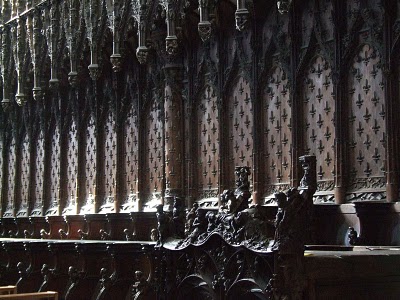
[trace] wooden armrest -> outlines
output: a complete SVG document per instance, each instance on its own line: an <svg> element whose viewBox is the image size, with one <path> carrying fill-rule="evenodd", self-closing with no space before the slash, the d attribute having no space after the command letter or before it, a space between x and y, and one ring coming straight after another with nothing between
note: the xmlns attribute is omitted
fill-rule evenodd
<svg viewBox="0 0 400 300"><path fill-rule="evenodd" d="M3 295L16 294L17 291L16 286L10 285L8 286L0 286L0 295Z"/></svg>
<svg viewBox="0 0 400 300"><path fill-rule="evenodd" d="M50 291L46 291L48 292L25 293L20 294L4 295L0 295L0 299L19 300L30 300L47 299L58 300L58 292Z"/></svg>

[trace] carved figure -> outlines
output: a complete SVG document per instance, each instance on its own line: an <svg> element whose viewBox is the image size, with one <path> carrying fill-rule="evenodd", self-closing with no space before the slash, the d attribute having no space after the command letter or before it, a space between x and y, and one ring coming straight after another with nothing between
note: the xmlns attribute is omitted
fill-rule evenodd
<svg viewBox="0 0 400 300"><path fill-rule="evenodd" d="M145 276L143 272L141 271L135 271L135 276L136 282L134 283L133 290L133 299L142 299L142 298L147 292L149 288L149 285Z"/></svg>
<svg viewBox="0 0 400 300"><path fill-rule="evenodd" d="M158 238L157 245L160 247L165 239L165 236L167 228L167 217L164 212L163 209L163 205L161 204L157 206L157 213L156 211L157 221Z"/></svg>
<svg viewBox="0 0 400 300"><path fill-rule="evenodd" d="M175 237L180 238L184 238L185 224L185 211L183 199L182 199L178 197L174 197L173 215L174 231Z"/></svg>
<svg viewBox="0 0 400 300"><path fill-rule="evenodd" d="M192 230L193 223L196 216L196 212L199 207L199 206L197 202L193 203L193 207L187 212L186 220L187 219L185 226L185 235L187 236Z"/></svg>

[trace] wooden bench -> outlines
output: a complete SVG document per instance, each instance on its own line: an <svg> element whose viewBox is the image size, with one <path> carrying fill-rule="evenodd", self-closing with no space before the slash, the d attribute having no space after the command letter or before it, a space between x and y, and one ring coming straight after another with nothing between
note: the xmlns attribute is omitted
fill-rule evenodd
<svg viewBox="0 0 400 300"><path fill-rule="evenodd" d="M45 292L27 293L18 294L4 295L0 295L0 299L6 299L13 300L11 299L18 300L28 300L43 299L47 299L58 300L58 292L50 291Z"/></svg>
<svg viewBox="0 0 400 300"><path fill-rule="evenodd" d="M12 285L7 285L9 286L0 286L0 295L6 295L15 294L17 293L17 289L16 286Z"/></svg>

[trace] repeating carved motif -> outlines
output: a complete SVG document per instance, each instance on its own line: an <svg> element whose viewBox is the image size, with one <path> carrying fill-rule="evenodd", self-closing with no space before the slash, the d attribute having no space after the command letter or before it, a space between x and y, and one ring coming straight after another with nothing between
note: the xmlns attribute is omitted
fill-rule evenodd
<svg viewBox="0 0 400 300"><path fill-rule="evenodd" d="M146 165L145 169L145 186L147 189L146 193L147 195L145 201L149 203L143 203L146 210L153 208L153 204L159 203L159 196L163 190L164 182L164 147L163 143L164 139L164 129L161 106L162 105L158 102L154 98L148 111L145 128L146 143L145 160Z"/></svg>
<svg viewBox="0 0 400 300"><path fill-rule="evenodd" d="M385 149L386 140L385 123L384 85L382 75L381 57L380 53L370 46L366 44L360 50L354 59L350 72L348 82L349 114L348 118L350 126L349 135L349 147L350 167L350 190L360 190L368 188L367 181L376 181L378 185L382 180L384 175L386 158ZM359 179L363 179L364 184L359 185L360 181Z"/></svg>
<svg viewBox="0 0 400 300"><path fill-rule="evenodd" d="M392 66L396 65L400 30L399 5L390 10L391 1L370 0L364 1L315 0L300 2L278 0L280 9L270 3L266 12L256 11L265 4L217 2L203 1L163 1L161 6L153 1L127 0L102 1L90 0L47 1L0 1L1 97L4 115L22 110L15 102L36 108L23 115L30 141L15 134L14 146L3 150L3 208L10 207L7 216L35 215L52 214L61 201L64 214L77 214L81 206L86 207L80 212L97 212L98 204L111 208L117 194L124 211L137 210L139 199L145 210L154 209L154 204L177 195L214 204L220 189L234 185L232 174L235 165L253 165L253 152L257 155L254 173L257 193L269 198L275 191L289 188L290 179L297 180L297 170L291 161L296 154L313 154L317 156L318 197L327 196L319 202L332 202L331 191L336 187L337 202L385 198L385 190L397 185L398 147L395 115L399 107L394 96L399 84L392 76ZM127 76L139 84L131 84L130 95L139 95L139 107L128 108L129 97L112 103L114 116L108 115L109 103L102 98L115 93L116 98L122 98L123 80ZM53 133L49 129L55 126L51 114L76 122ZM56 97L66 93L79 100L85 90L93 96L90 100L65 103ZM200 10L200 23L188 15L197 5ZM157 94L144 88L146 81L157 83ZM61 132L69 135L66 149L60 149ZM298 109L302 115L292 115L291 98ZM226 100L220 105L216 92L222 90ZM310 69L304 69L315 52L320 56L311 61ZM158 99L149 107L144 104L152 96ZM1 137L11 132L12 128L2 128ZM262 99L250 99L250 82L252 95L260 95ZM59 160L66 157L65 173ZM201 36L188 40L200 28ZM95 120L84 121L90 111ZM137 47L137 57L128 54ZM292 131L292 125L305 125ZM116 192L117 177L121 184ZM265 79L256 76L269 73ZM385 91L383 81L390 83ZM37 139L39 125L43 130ZM335 125L334 120L347 120ZM347 63L357 53L352 64Z"/></svg>
<svg viewBox="0 0 400 300"><path fill-rule="evenodd" d="M36 144L37 146L36 150L35 165L35 194L34 201L33 210L31 214L33 216L38 216L43 215L43 193L44 181L43 183L44 177L44 141L44 134L42 129L38 136Z"/></svg>
<svg viewBox="0 0 400 300"><path fill-rule="evenodd" d="M318 188L333 190L333 184L334 168L334 150L335 130L334 123L335 103L333 95L333 86L331 72L331 68L327 62L322 57L318 56L313 61L306 75L304 86L304 93L303 108L305 120L304 121L304 153L307 155L314 155L319 158L317 162L317 178L319 183Z"/></svg>
<svg viewBox="0 0 400 300"><path fill-rule="evenodd" d="M136 198L138 175L138 162L139 158L138 147L139 142L138 131L138 118L136 109L132 105L126 117L124 132L125 140L125 162L124 167L125 169L124 174L125 194L128 195L125 199L123 205L123 209L138 210Z"/></svg>
<svg viewBox="0 0 400 300"><path fill-rule="evenodd" d="M50 174L51 178L50 183L50 202L49 207L46 212L46 215L54 215L59 214L58 208L59 204L60 190L60 135L59 126L55 126L52 136L50 168Z"/></svg>
<svg viewBox="0 0 400 300"><path fill-rule="evenodd" d="M99 211L109 210L114 208L113 203L115 199L116 191L116 170L117 148L117 137L115 129L115 120L113 112L109 110L105 126L104 149L104 171L105 197Z"/></svg>
<svg viewBox="0 0 400 300"><path fill-rule="evenodd" d="M20 197L20 201L16 216L27 216L28 212L28 201L29 193L30 171L30 145L29 138L27 134L25 134L22 145L21 153L22 157L21 166L21 180Z"/></svg>
<svg viewBox="0 0 400 300"><path fill-rule="evenodd" d="M71 214L76 213L76 208L78 180L78 147L77 130L75 120L72 120L68 130L67 167L67 200L65 208L62 214Z"/></svg>
<svg viewBox="0 0 400 300"><path fill-rule="evenodd" d="M219 114L217 102L217 97L214 90L211 86L207 85L202 96L201 100L198 105L197 114L198 126L197 124L198 148L197 156L198 162L198 187L199 195L198 199L201 200L201 196L205 196L205 191L218 190L218 184L219 152L220 147L219 142Z"/></svg>
<svg viewBox="0 0 400 300"><path fill-rule="evenodd" d="M94 119L91 115L87 124L86 134L86 138L85 169L85 198L83 202L84 205L81 209L81 213L94 213L94 208L96 193L96 154L97 150L96 145L96 131Z"/></svg>
<svg viewBox="0 0 400 300"><path fill-rule="evenodd" d="M234 167L239 165L252 167L253 163L252 159L253 147L253 105L251 97L250 99L251 93L248 81L242 77L239 77L233 89L230 97L228 106L229 118L229 134L228 138L229 142L229 159L228 163L230 170L229 174L234 174ZM235 186L234 178L230 175L229 186ZM253 182L251 178L249 182Z"/></svg>
<svg viewBox="0 0 400 300"><path fill-rule="evenodd" d="M291 116L292 111L291 107L287 76L281 67L275 67L272 71L265 89L263 99L263 131L265 167L266 183L266 191L272 191L279 190L279 186L285 187L289 183L291 176L290 172L292 133Z"/></svg>
<svg viewBox="0 0 400 300"><path fill-rule="evenodd" d="M16 142L14 137L13 137L10 144L8 151L8 172L7 181L8 183L7 188L8 186L7 193L7 204L5 212L2 217L14 217L15 201L15 177L16 155Z"/></svg>

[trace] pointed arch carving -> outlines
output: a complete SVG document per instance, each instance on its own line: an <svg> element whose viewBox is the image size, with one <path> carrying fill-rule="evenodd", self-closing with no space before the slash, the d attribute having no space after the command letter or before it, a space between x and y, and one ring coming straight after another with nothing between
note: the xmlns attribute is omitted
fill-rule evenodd
<svg viewBox="0 0 400 300"><path fill-rule="evenodd" d="M302 91L303 93L303 109L304 115L303 128L304 154L309 155L315 155L320 158L317 163L318 192L324 195L318 196L319 201L324 202L333 201L334 175L335 175L334 164L335 129L334 120L335 108L334 89L332 79L332 69L329 63L321 55L316 55L311 61L308 69L305 73ZM330 193L330 196L325 196L326 193Z"/></svg>
<svg viewBox="0 0 400 300"><path fill-rule="evenodd" d="M288 188L291 176L290 170L291 158L292 133L291 116L292 112L290 98L290 91L288 83L288 78L286 73L280 64L273 66L268 75L268 81L264 88L263 95L262 123L263 129L263 150L265 182L264 183L265 190L263 195L267 196L271 194L275 191Z"/></svg>
<svg viewBox="0 0 400 300"><path fill-rule="evenodd" d="M384 85L382 67L382 56L376 49L369 44L363 44L358 49L357 53L354 57L348 76L348 109L349 131L349 142L348 146L349 152L349 192L351 192L347 199L352 200L358 199L372 187L377 193L368 194L368 197L382 199L379 191L384 192L385 188L386 134L385 121Z"/></svg>

